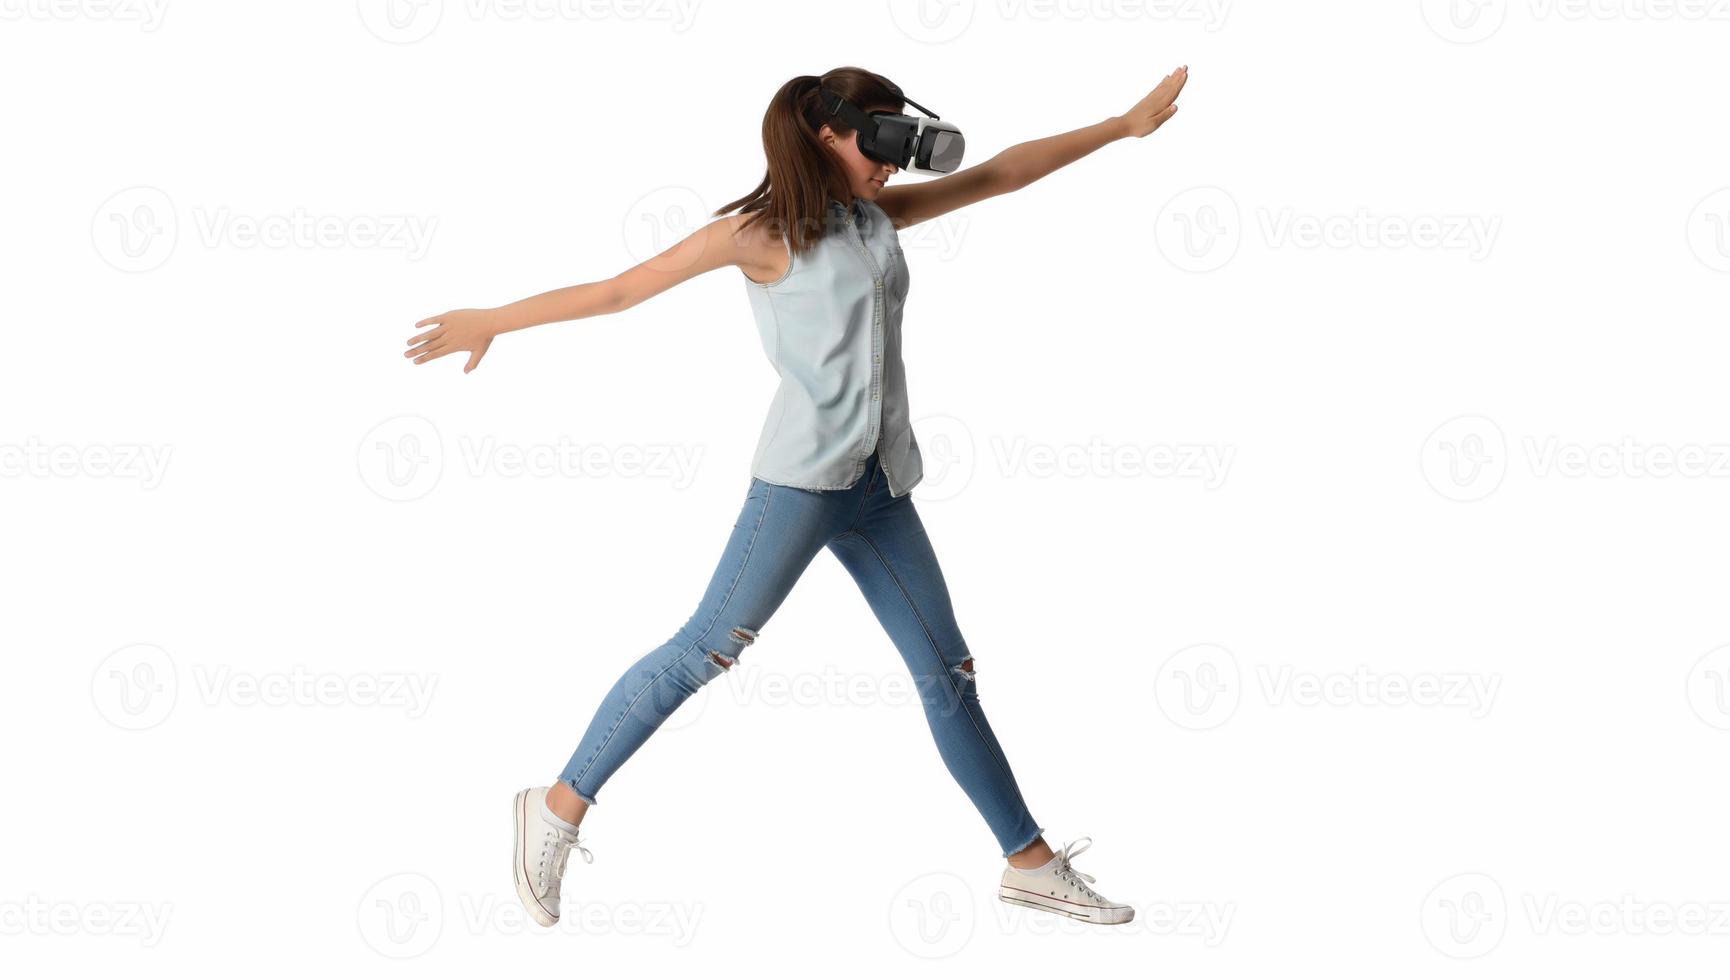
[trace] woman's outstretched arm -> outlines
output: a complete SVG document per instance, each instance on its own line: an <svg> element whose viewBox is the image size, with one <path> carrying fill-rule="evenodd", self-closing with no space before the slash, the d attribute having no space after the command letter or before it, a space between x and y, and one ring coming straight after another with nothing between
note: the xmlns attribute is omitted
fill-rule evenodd
<svg viewBox="0 0 1730 980"><path fill-rule="evenodd" d="M418 364L460 351L471 352L463 373L474 370L497 335L533 326L623 311L696 275L728 265L739 265L748 252L734 232L739 215L710 222L667 250L609 279L559 288L494 308L454 310L418 321L416 329L431 328L410 338L404 355Z"/></svg>
<svg viewBox="0 0 1730 980"><path fill-rule="evenodd" d="M1146 136L1160 127L1178 109L1174 102L1187 80L1187 65L1169 74L1128 112L1076 130L1011 146L980 164L931 181L886 187L876 200L898 228L918 223L981 200L1018 190L1120 138Z"/></svg>

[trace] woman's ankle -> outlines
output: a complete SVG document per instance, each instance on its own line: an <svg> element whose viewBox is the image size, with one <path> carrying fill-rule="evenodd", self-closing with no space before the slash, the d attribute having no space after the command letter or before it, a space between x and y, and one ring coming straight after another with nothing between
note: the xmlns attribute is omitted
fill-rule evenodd
<svg viewBox="0 0 1730 980"><path fill-rule="evenodd" d="M1055 853L1044 840L1043 836L1038 836L1028 846L1009 856L1008 861L1011 866L1020 869L1028 869L1037 868L1049 862Z"/></svg>
<svg viewBox="0 0 1730 980"><path fill-rule="evenodd" d="M573 825L579 826L589 806L565 781L557 780L548 790L545 801L547 808L552 814Z"/></svg>

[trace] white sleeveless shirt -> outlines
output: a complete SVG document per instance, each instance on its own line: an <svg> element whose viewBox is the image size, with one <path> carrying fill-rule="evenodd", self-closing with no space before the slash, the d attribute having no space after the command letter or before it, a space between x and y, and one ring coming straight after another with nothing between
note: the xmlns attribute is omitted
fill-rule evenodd
<svg viewBox="0 0 1730 980"><path fill-rule="evenodd" d="M765 482L813 490L847 489L859 479L874 448L893 496L905 496L923 477L922 457L911 427L901 343L902 314L909 284L907 263L888 215L876 203L856 198L851 209L836 199L829 202L826 233L806 255L792 255L783 277L765 285L744 276L763 348L780 379L752 461L752 474Z"/></svg>

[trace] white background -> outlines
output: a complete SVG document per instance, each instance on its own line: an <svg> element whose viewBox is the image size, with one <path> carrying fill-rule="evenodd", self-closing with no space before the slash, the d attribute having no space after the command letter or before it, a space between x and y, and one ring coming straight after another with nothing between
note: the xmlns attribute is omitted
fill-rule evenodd
<svg viewBox="0 0 1730 980"><path fill-rule="evenodd" d="M757 972L929 976L962 965L1040 972L1254 977L1310 964L1342 976L1720 975L1730 944L1724 757L1730 734L1724 302L1730 267L1730 134L1721 123L1730 14L1718 4L1135 2L513 4L502 0L280 3L0 0L6 158L0 205L5 331L0 367L5 835L0 840L0 951L12 973L124 971L139 977ZM903 232L914 281L905 327L911 400L930 475L916 494L979 666L982 700L1051 843L1094 837L1078 866L1141 915L1110 931L998 903L999 848L942 766L895 652L838 562L821 555L732 675L701 693L606 786L583 828L596 862L573 861L559 930L526 925L507 874L507 803L558 774L609 684L690 614L744 499L751 451L773 389L736 269L710 274L620 315L507 334L471 376L458 355L415 367L399 353L420 317L611 276L668 244L761 179L760 118L783 80L852 63L883 73L967 132L969 162L1122 112L1181 63L1192 71L1175 120L1149 138L1115 143L1030 187ZM518 471L561 445L591 451L574 465Z"/></svg>

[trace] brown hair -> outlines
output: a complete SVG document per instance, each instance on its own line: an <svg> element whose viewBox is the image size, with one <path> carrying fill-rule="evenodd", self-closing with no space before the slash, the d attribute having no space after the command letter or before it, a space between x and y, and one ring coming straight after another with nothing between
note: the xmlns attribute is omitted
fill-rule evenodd
<svg viewBox="0 0 1730 980"><path fill-rule="evenodd" d="M903 111L905 104L902 90L888 79L859 67L839 67L820 75L799 75L780 86L763 117L762 135L768 171L759 185L749 194L716 210L715 217L735 211L750 215L739 229L761 220L798 255L813 246L825 230L829 199L850 202L853 193L842 165L817 134L825 122L839 135L849 136L854 132L838 116L824 116L819 97L820 88L828 88L864 110Z"/></svg>

